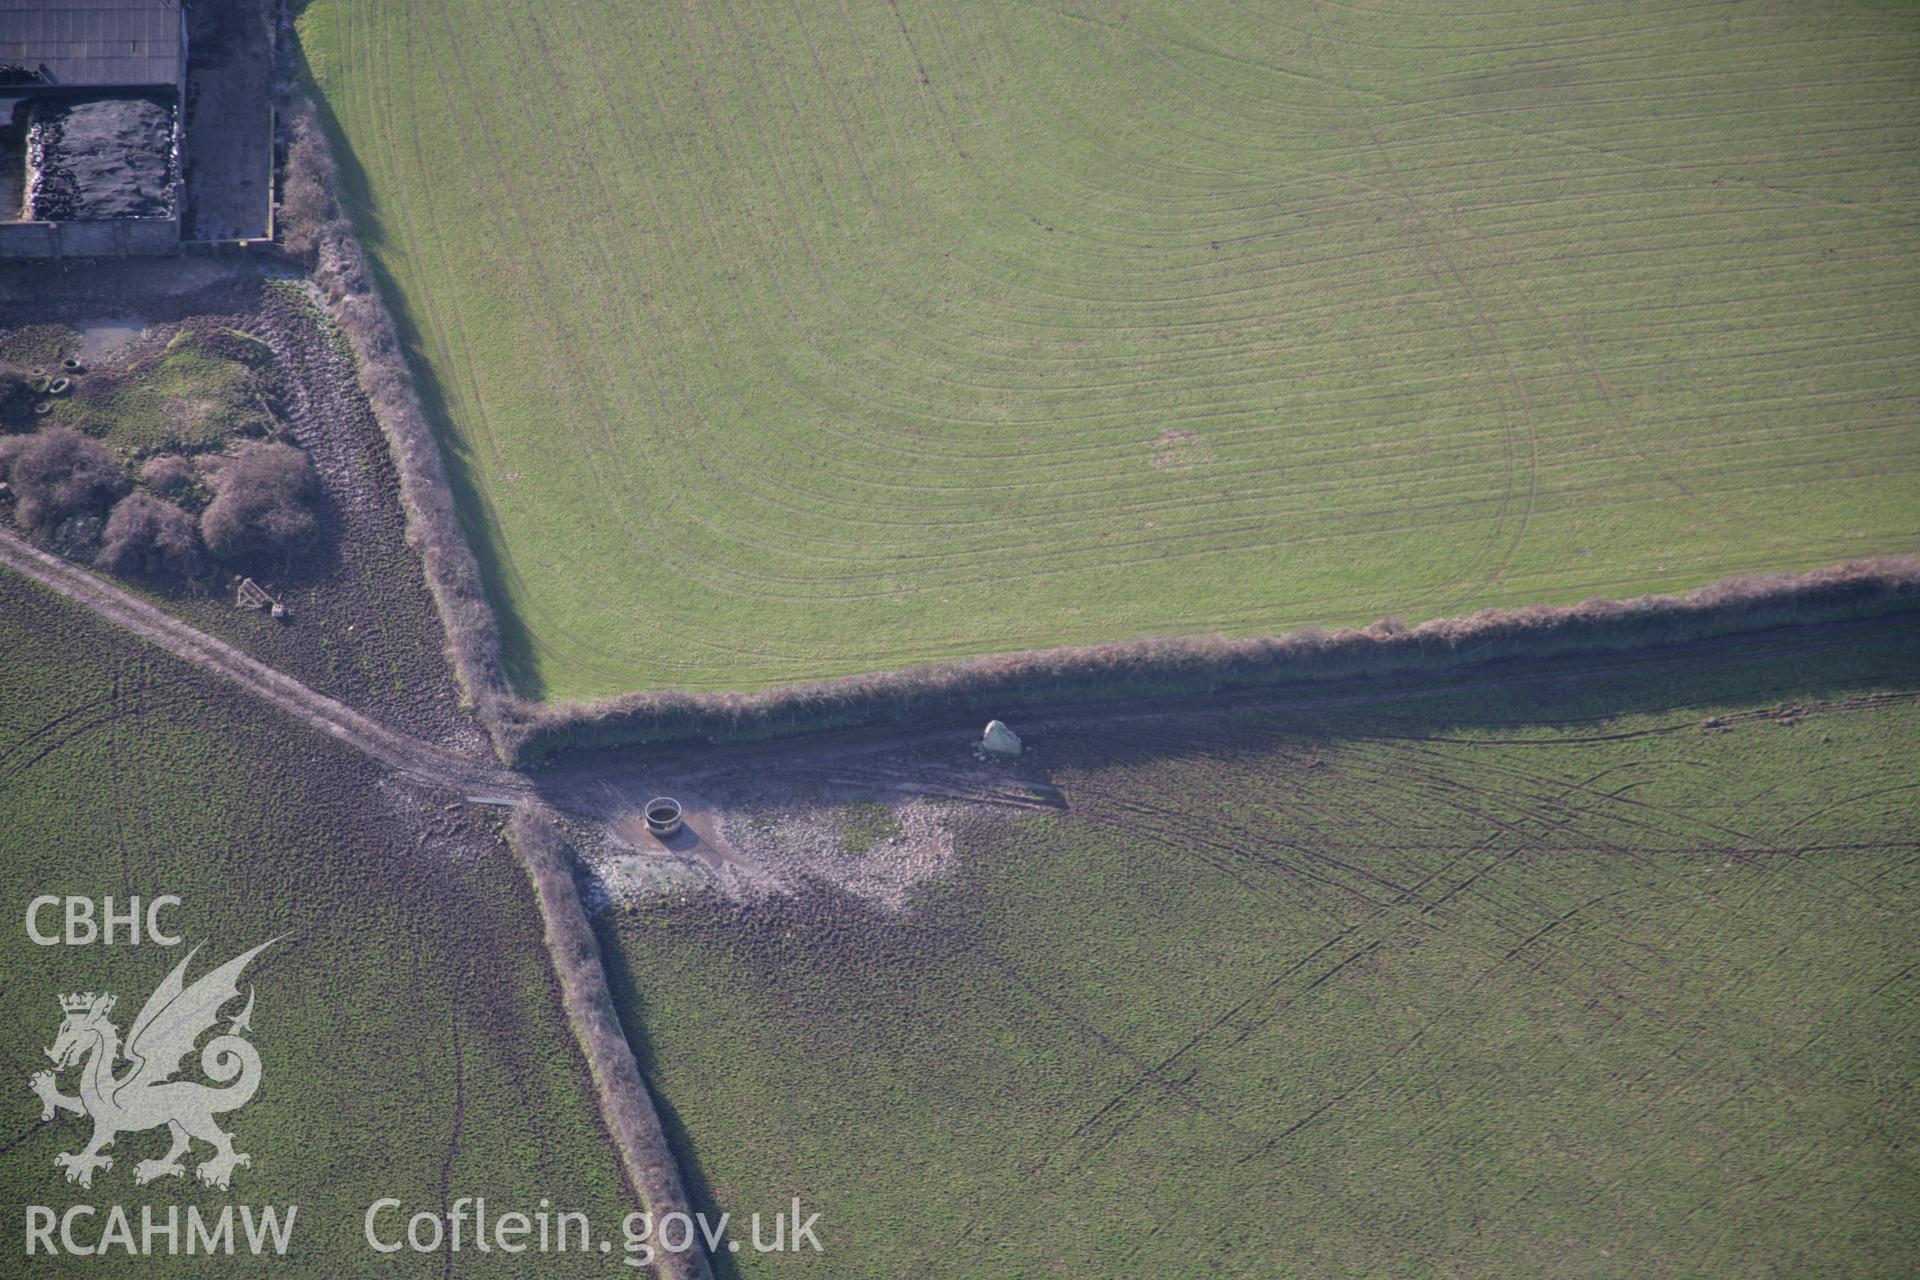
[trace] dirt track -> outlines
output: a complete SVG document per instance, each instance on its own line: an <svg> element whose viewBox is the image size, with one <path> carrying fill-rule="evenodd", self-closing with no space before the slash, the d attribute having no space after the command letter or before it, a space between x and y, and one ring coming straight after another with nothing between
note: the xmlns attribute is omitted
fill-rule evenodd
<svg viewBox="0 0 1920 1280"><path fill-rule="evenodd" d="M532 792L531 784L519 774L457 755L388 728L260 662L54 554L40 550L10 531L0 528L0 563L195 665L223 677L319 730L367 755L405 777L432 787L520 802Z"/></svg>

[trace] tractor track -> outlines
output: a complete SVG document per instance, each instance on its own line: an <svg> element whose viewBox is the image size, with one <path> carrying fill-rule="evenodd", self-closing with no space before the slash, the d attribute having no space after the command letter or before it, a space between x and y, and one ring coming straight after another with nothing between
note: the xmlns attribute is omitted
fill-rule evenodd
<svg viewBox="0 0 1920 1280"><path fill-rule="evenodd" d="M467 793L484 792L521 800L532 794L532 785L523 775L462 756L391 729L168 614L161 609L6 530L0 528L0 563L198 668L221 677L420 785Z"/></svg>

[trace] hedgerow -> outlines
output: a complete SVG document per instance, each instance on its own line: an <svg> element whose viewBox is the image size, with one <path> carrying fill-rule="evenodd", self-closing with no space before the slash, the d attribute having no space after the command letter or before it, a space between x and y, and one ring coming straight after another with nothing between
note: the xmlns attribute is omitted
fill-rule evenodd
<svg viewBox="0 0 1920 1280"><path fill-rule="evenodd" d="M546 704L514 701L515 718L500 731L512 759L531 764L570 749L681 738L752 738L989 705L995 708L1126 695L1186 692L1451 666L1500 658L1641 647L1794 623L1863 616L1920 603L1920 556L1857 561L1803 573L1729 577L1680 595L1647 595L1623 600L1593 599L1571 606L1494 609L1407 626L1395 618L1340 631L1311 627L1271 637L1191 636L1017 652L743 694L638 693L594 703Z"/></svg>
<svg viewBox="0 0 1920 1280"><path fill-rule="evenodd" d="M614 1137L632 1186L656 1221L667 1214L693 1212L655 1105L640 1075L610 994L597 940L588 921L573 878L572 856L553 812L539 805L516 809L506 831L531 879L545 927L546 942L568 1017L587 1060L605 1122ZM696 1249L681 1254L663 1253L656 1264L670 1280L712 1280L705 1257Z"/></svg>
<svg viewBox="0 0 1920 1280"><path fill-rule="evenodd" d="M461 689L499 744L499 726L514 718L514 699L505 672L498 628L480 568L463 531L441 453L415 389L396 327L376 290L362 249L334 196L337 168L313 102L297 96L288 109L288 166L280 218L284 248L309 266L326 297L329 315L353 348L359 383L390 446L399 476L408 543L421 558L425 577L446 631L447 651Z"/></svg>

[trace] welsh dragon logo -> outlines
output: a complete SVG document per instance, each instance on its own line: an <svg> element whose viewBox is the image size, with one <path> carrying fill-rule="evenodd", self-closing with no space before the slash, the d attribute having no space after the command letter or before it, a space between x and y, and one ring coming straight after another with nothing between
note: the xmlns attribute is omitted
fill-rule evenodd
<svg viewBox="0 0 1920 1280"><path fill-rule="evenodd" d="M173 1079L202 1036L218 1022L221 1008L239 995L238 979L245 966L274 940L248 951L187 985L184 978L197 946L167 976L142 1007L122 1045L117 1027L109 1018L117 997L89 992L59 997L64 1017L53 1046L45 1051L56 1069L35 1073L28 1084L43 1102L42 1121L52 1119L59 1109L93 1118L94 1135L82 1151L55 1156L68 1181L91 1187L95 1169L112 1169L112 1158L102 1153L120 1134L167 1126L172 1144L163 1158L141 1160L134 1169L135 1182L143 1185L163 1176L185 1176L183 1160L194 1138L215 1148L213 1156L196 1165L199 1181L226 1190L236 1166L251 1164L249 1155L235 1151L232 1134L221 1129L213 1117L236 1110L252 1099L261 1078L260 1056L246 1038L254 1003L251 986L244 1009L229 1019L227 1029L206 1042L198 1059L203 1073L221 1087ZM58 1092L57 1074L80 1065L78 1097ZM114 1068L122 1057L130 1065L117 1075Z"/></svg>

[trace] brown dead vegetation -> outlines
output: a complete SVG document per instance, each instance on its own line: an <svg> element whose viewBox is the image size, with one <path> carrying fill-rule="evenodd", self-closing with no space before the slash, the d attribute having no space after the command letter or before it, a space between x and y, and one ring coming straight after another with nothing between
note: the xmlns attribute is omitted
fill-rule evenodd
<svg viewBox="0 0 1920 1280"><path fill-rule="evenodd" d="M656 1221L670 1212L693 1213L657 1111L641 1077L608 989L596 936L589 923L574 880L572 855L552 810L530 804L514 811L507 832L533 883L544 925L547 947L561 986L565 1011L585 1054L607 1127L613 1135L632 1187ZM696 1247L680 1254L662 1252L656 1263L659 1274L674 1280L712 1280L707 1258Z"/></svg>
<svg viewBox="0 0 1920 1280"><path fill-rule="evenodd" d="M204 565L204 549L196 519L177 505L143 491L135 491L120 501L109 516L103 535L103 545L95 563L113 572L189 579L198 576Z"/></svg>
<svg viewBox="0 0 1920 1280"><path fill-rule="evenodd" d="M148 459L141 468L141 482L154 493L172 497L187 491L193 487L199 475L190 458L177 454L164 454Z"/></svg>
<svg viewBox="0 0 1920 1280"><path fill-rule="evenodd" d="M17 520L27 528L45 531L68 517L98 515L131 487L123 467L109 450L88 436L66 428L56 428L0 440L0 474L8 479L17 498Z"/></svg>
<svg viewBox="0 0 1920 1280"><path fill-rule="evenodd" d="M1409 627L1396 619L1339 631L1310 627L1271 637L1188 636L1009 653L743 694L639 693L588 704L514 704L516 715L501 733L510 759L528 764L578 748L692 737L747 738L904 718L933 710L1026 705L1128 695L1211 691L1242 686L1318 680L1574 652L1628 649L1782 625L1866 616L1920 603L1920 555L1851 562L1814 571L1731 577L1679 595L1649 595L1622 600L1592 599L1573 606L1486 610Z"/></svg>
<svg viewBox="0 0 1920 1280"><path fill-rule="evenodd" d="M315 508L319 485L313 466L305 453L286 444L243 442L229 456L212 460L207 480L216 495L201 518L201 530L207 547L218 558L232 560L257 555L291 555L309 548L317 538L319 528Z"/></svg>

